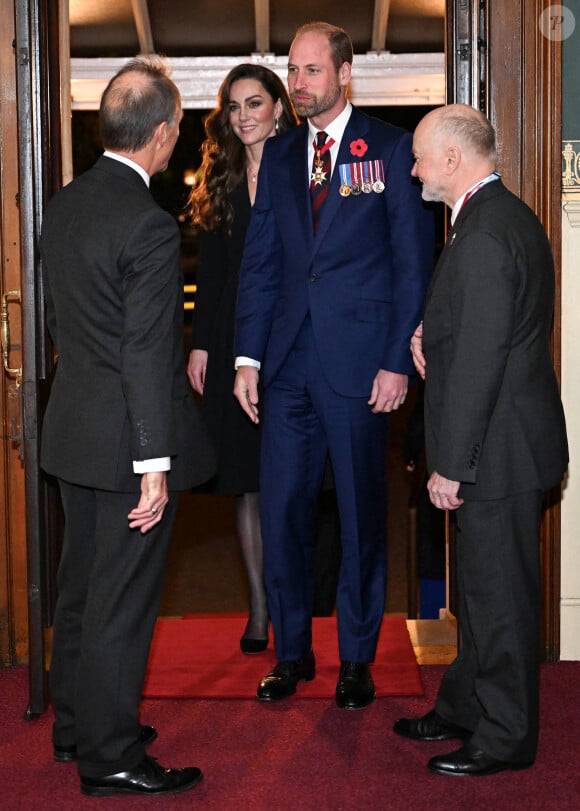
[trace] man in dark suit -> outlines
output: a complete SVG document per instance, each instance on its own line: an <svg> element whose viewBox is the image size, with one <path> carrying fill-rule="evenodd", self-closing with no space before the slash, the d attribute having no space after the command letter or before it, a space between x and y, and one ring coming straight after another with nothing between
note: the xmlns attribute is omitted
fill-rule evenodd
<svg viewBox="0 0 580 811"><path fill-rule="evenodd" d="M568 462L564 416L550 353L550 336L554 299L554 267L547 236L533 212L504 187L496 171L495 131L482 113L464 105L453 105L430 112L417 127L413 144L414 174L423 182L423 198L443 201L452 209L450 234L433 276L426 303L423 325L414 334L411 345L416 366L425 381L425 427L430 499L437 508L456 511L458 615L460 631L460 653L443 677L434 709L422 718L397 720L394 731L411 739L432 741L458 737L467 741L459 750L431 758L429 768L443 775L477 776L532 765L536 754L538 726L541 594L539 536L543 492L559 484Z"/></svg>
<svg viewBox="0 0 580 811"><path fill-rule="evenodd" d="M343 30L325 23L311 23L299 29L289 51L288 85L297 113L307 119L300 127L265 143L257 194L244 252L238 301L235 393L248 416L258 421L258 367L263 363L264 400L261 469L261 507L266 581L278 662L257 688L259 700L276 701L295 692L298 681L312 679L316 675L311 633L313 586L313 526L316 502L329 452L335 480L342 535L342 558L336 601L341 664L336 693L338 707L361 708L373 701L375 692L369 664L373 661L384 608L386 585L386 434L388 415L404 402L412 366L408 343L421 312L434 252L432 216L421 203L419 187L411 180L411 136L407 132L367 116L352 107L347 97L353 55L351 40Z"/></svg>
<svg viewBox="0 0 580 811"><path fill-rule="evenodd" d="M155 203L148 190L150 176L165 169L177 139L182 115L179 92L159 62L134 59L111 80L102 97L100 115L102 140L106 151L93 167L53 197L45 212L41 241L48 325L58 353L56 372L43 425L41 462L46 472L58 478L65 516L63 552L59 568L50 680L55 719L53 731L54 756L57 761L77 761L82 792L96 796L116 793L161 794L191 789L202 778L199 768L163 769L144 749L157 735L155 728L139 725L138 711L148 654L161 596L167 553L181 491L205 480L213 473L213 459L201 428L186 377L182 345L183 291L179 264L180 236L175 220Z"/></svg>

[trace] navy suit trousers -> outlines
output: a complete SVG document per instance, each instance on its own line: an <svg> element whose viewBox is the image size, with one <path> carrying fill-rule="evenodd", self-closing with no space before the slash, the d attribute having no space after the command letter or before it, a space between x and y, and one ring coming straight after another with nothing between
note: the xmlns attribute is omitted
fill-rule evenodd
<svg viewBox="0 0 580 811"><path fill-rule="evenodd" d="M277 657L281 661L294 660L305 654L312 645L311 624L314 584L314 527L318 497L328 453L333 467L341 525L342 557L336 600L340 660L364 663L373 662L384 609L386 588L386 434L389 416L373 414L366 398L346 398L331 390L321 366L311 325L308 317L281 371L265 392L261 454L261 504L265 575Z"/></svg>

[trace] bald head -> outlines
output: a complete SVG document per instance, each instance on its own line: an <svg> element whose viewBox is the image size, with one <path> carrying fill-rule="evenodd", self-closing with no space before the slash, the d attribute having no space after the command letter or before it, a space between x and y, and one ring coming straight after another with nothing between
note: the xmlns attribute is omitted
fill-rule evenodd
<svg viewBox="0 0 580 811"><path fill-rule="evenodd" d="M464 152L471 152L475 155L485 160L496 161L496 153L495 132L489 120L478 110L470 106L462 104L453 104L435 110L425 116L424 121L431 119L434 135L449 144L458 144Z"/></svg>
<svg viewBox="0 0 580 811"><path fill-rule="evenodd" d="M468 188L495 171L497 163L495 132L488 119L479 111L467 105L455 104L435 109L426 115L416 128L413 143L415 162L413 173L423 182L423 199L443 201L451 207Z"/></svg>
<svg viewBox="0 0 580 811"><path fill-rule="evenodd" d="M181 105L179 91L169 77L165 63L159 57L139 57L128 62L110 81L102 95L100 109L100 125L102 142L106 149L126 153L138 152L151 141L158 126L163 122L172 126L181 115Z"/></svg>

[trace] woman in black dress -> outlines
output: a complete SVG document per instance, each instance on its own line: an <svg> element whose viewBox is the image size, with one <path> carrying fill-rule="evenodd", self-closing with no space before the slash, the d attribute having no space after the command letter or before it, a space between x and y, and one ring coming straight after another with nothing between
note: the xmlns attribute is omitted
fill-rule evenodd
<svg viewBox="0 0 580 811"><path fill-rule="evenodd" d="M192 223L201 229L201 246L188 373L192 387L202 396L202 409L218 455L218 471L213 483L213 493L236 496L236 524L248 579L249 593L249 619L239 645L244 653L259 653L267 647L269 618L263 577L262 544L259 515L259 428L248 419L233 396L234 368L234 323L239 273L244 242L254 200L263 146L267 138L296 125L297 119L282 81L268 68L250 63L237 66L230 71L220 87L216 108L205 121L206 139L203 143L199 182L192 191L188 203Z"/></svg>

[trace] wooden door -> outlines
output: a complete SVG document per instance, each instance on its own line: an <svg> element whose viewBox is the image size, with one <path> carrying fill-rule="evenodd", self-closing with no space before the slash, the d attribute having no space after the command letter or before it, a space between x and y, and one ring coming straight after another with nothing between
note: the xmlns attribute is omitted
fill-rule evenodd
<svg viewBox="0 0 580 811"><path fill-rule="evenodd" d="M10 214L2 218L3 292L3 336L11 373L8 387L14 389L11 406L9 445L3 445L4 469L9 472L2 492L8 507L5 516L6 544L2 551L10 564L2 581L2 607L7 611L6 634L0 639L4 664L14 664L28 660L30 673L29 716L42 712L47 704L44 635L51 619L52 573L51 550L47 543L48 509L50 487L39 470L39 427L47 376L51 366L51 349L46 339L42 290L37 247L43 206L59 170L60 142L51 135L58 130L59 112L58 89L58 5L47 0L0 0L2 21L2 139L11 138L13 149L2 151L2 211ZM4 291L7 278L13 295L5 300ZM8 410L3 399L4 425ZM13 503L12 494L16 488L19 496Z"/></svg>

